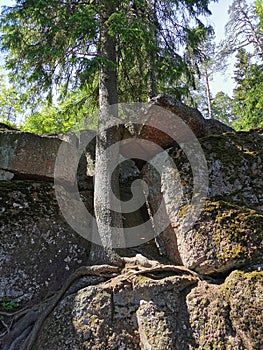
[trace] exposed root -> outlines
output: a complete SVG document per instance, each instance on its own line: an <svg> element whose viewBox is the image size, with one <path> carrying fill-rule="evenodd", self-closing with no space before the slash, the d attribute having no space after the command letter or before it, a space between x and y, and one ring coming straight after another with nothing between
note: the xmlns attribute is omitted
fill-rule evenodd
<svg viewBox="0 0 263 350"><path fill-rule="evenodd" d="M151 273L158 272L173 272L177 274L182 274L193 275L191 276L202 278L197 273L189 269L184 266L168 265L162 264L157 261L148 259L142 255L138 253L135 257L129 258L123 258L123 259L126 263L127 264L125 268L126 271L130 271L134 270L135 275Z"/></svg>
<svg viewBox="0 0 263 350"><path fill-rule="evenodd" d="M130 278L131 275L150 274L161 272L171 272L177 274L191 275L193 278L183 287L186 287L198 281L199 275L183 266L165 265L153 260L149 260L140 254L137 254L136 257L130 258L122 258L126 265L121 272L118 266L104 265L84 266L79 268L72 274L69 277L59 292L50 297L40 304L36 305L30 309L26 308L13 313L1 312L2 315L13 318L9 325L3 324L5 326L6 330L0 338L3 340L3 345L2 350L31 350L36 341L44 322L61 300L73 282L82 277L89 276L96 276L110 279L122 273L123 278Z"/></svg>
<svg viewBox="0 0 263 350"><path fill-rule="evenodd" d="M32 347L36 340L40 330L44 322L60 301L73 282L82 277L87 276L96 276L110 278L115 277L120 270L117 266L103 265L95 265L93 266L85 266L81 267L71 274L59 292L50 300L40 304L37 311L35 309L26 309L10 314L5 313L5 316L18 316L19 320L14 322L14 325L10 331L6 334L2 340L4 345L2 350L31 350Z"/></svg>
<svg viewBox="0 0 263 350"><path fill-rule="evenodd" d="M27 308L28 307L21 309L17 311L11 312L4 311L0 311L0 316L15 317L13 316L21 315L25 314L29 309Z"/></svg>
<svg viewBox="0 0 263 350"><path fill-rule="evenodd" d="M11 345L12 346L8 349L11 350L15 350L20 349L21 342L22 344L23 342L26 338L27 338L31 331L32 327L32 325L31 325L25 329L14 341Z"/></svg>
<svg viewBox="0 0 263 350"><path fill-rule="evenodd" d="M162 264L155 266L139 270L134 272L135 275L151 273L158 272L173 272L175 273L193 275L191 276L197 277L198 275L198 274L191 270L183 266L167 265L160 265Z"/></svg>
<svg viewBox="0 0 263 350"><path fill-rule="evenodd" d="M17 345L19 340L19 342L24 340L27 339L23 337L23 333L25 337L25 331L35 323L39 315L39 313L35 311L30 310L23 318L23 319L19 322L14 323L15 327L13 327L12 331L9 332L4 339L4 345L2 350L18 349Z"/></svg>

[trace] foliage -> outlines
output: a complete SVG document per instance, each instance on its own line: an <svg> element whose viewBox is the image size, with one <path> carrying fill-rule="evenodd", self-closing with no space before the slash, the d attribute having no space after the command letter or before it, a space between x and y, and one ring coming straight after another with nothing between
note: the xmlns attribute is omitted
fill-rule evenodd
<svg viewBox="0 0 263 350"><path fill-rule="evenodd" d="M24 130L43 134L51 134L66 133L70 131L77 131L80 129L95 129L97 126L97 115L95 107L89 104L87 99L88 93L85 89L79 90L78 91L68 94L66 99L56 105L58 106L46 104L41 110L33 113L27 118L24 126L23 127Z"/></svg>
<svg viewBox="0 0 263 350"><path fill-rule="evenodd" d="M0 122L7 122L13 124L15 123L19 116L24 110L24 104L28 97L26 93L19 93L14 86L8 86L3 75L0 70Z"/></svg>
<svg viewBox="0 0 263 350"><path fill-rule="evenodd" d="M256 11L258 16L259 16L261 28L263 28L263 4L262 0L257 0L256 3Z"/></svg>
<svg viewBox="0 0 263 350"><path fill-rule="evenodd" d="M215 96L212 102L212 112L213 118L214 118L226 124L227 125L232 126L232 123L234 119L233 108L233 101L231 97L230 97L225 93L221 91L215 95Z"/></svg>
<svg viewBox="0 0 263 350"><path fill-rule="evenodd" d="M0 302L0 308L4 311L12 311L18 308L19 307L19 303L11 301L6 298L3 298Z"/></svg>
<svg viewBox="0 0 263 350"><path fill-rule="evenodd" d="M259 23L257 28L258 34L258 35L262 37L263 33L263 1L261 0L257 0L256 3L256 13L259 19Z"/></svg>
<svg viewBox="0 0 263 350"><path fill-rule="evenodd" d="M53 0L48 2L40 0L36 1L28 0L29 1L18 0L16 6L4 9L2 19L3 30L4 34L2 38L2 48L10 53L7 59L7 67L13 73L11 79L27 86L30 86L39 93L48 92L50 98L53 85L60 85L66 90L70 83L72 84L82 78L80 73L84 71L88 74L91 73L96 65L96 58L90 59L92 55L92 46L96 37L95 14L92 6L79 6L73 2L60 2ZM87 75L84 80L87 81Z"/></svg>
<svg viewBox="0 0 263 350"><path fill-rule="evenodd" d="M243 50L240 50L237 55L238 61L235 67L236 67L235 75L236 87L234 91L234 100L233 111L235 115L235 120L234 124L237 129L247 130L251 128L262 127L263 123L262 113L263 109L263 64L256 64L251 62L251 56Z"/></svg>
<svg viewBox="0 0 263 350"><path fill-rule="evenodd" d="M2 17L2 49L8 52L7 67L10 71L13 81L26 87L32 98L38 95L47 97L50 103L55 91L59 89L61 98L84 87L90 90L94 87L94 81L98 81L98 72L108 63L105 58L98 55L100 32L99 16L102 2L90 1L72 1L18 0L14 7L5 7ZM197 17L201 14L209 14L208 3L214 0L187 0L175 1L137 0L131 1L126 0L119 2L118 8L107 20L110 35L118 40L117 51L118 60L117 65L119 93L120 101L144 101L148 99L149 81L154 71L157 88L157 92L168 92L179 97L188 92L190 86L194 84L193 74L183 53L187 47L195 47L203 40L207 29ZM97 102L97 96L88 96L87 99L92 99Z"/></svg>

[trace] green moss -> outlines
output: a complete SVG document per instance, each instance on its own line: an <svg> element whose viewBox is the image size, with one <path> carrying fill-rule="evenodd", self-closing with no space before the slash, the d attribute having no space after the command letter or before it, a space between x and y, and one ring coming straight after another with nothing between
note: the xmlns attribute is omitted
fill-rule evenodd
<svg viewBox="0 0 263 350"><path fill-rule="evenodd" d="M258 133L253 131L251 132L247 132L237 133L228 133L220 135L212 135L205 137L201 139L201 144L204 151L208 158L211 153L215 153L217 157L222 163L225 166L230 165L228 166L234 165L238 166L243 161L250 162L252 163L258 155L262 154L263 144L263 140Z"/></svg>
<svg viewBox="0 0 263 350"><path fill-rule="evenodd" d="M207 259L213 264L223 266L230 261L234 260L238 260L238 264L245 263L255 262L263 258L263 248L262 244L263 238L263 215L259 214L252 210L222 201L213 201L207 200L205 207L199 221L196 225L193 234L191 235L192 245L197 247L201 247L206 253Z"/></svg>
<svg viewBox="0 0 263 350"><path fill-rule="evenodd" d="M186 204L188 205L183 206L180 210L178 214L179 217L184 217L189 209L190 208L190 204Z"/></svg>
<svg viewBox="0 0 263 350"><path fill-rule="evenodd" d="M221 289L222 296L227 300L230 310L229 316L234 328L246 338L246 342L254 349L259 349L261 343L263 330L262 325L263 305L262 301L263 289L263 271L246 272L240 271L234 271L226 280Z"/></svg>
<svg viewBox="0 0 263 350"><path fill-rule="evenodd" d="M216 205L217 214L215 219L216 227L213 237L213 242L215 245L224 248L219 251L218 257L223 260L231 258L233 259L240 258L251 258L254 253L259 252L260 245L262 241L262 234L263 216L252 210L241 208L222 201L218 209L218 202Z"/></svg>
<svg viewBox="0 0 263 350"><path fill-rule="evenodd" d="M19 308L19 303L15 302L14 302L11 300L5 299L7 298L2 298L0 301L0 309L3 311L8 311L10 312L15 310Z"/></svg>

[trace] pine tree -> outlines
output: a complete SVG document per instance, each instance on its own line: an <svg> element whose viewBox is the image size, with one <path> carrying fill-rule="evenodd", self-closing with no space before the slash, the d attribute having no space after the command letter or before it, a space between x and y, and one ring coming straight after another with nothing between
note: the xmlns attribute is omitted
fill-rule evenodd
<svg viewBox="0 0 263 350"><path fill-rule="evenodd" d="M234 90L233 107L233 111L235 115L235 121L234 125L239 129L247 130L251 128L259 127L263 126L262 112L263 106L263 65L257 64L251 62L251 55L247 53L243 49L238 51L235 75L236 88Z"/></svg>
<svg viewBox="0 0 263 350"><path fill-rule="evenodd" d="M221 91L217 93L213 99L211 107L212 109L213 118L222 122L227 125L231 126L232 128L233 119L234 121L233 104L233 99L225 93Z"/></svg>
<svg viewBox="0 0 263 350"><path fill-rule="evenodd" d="M230 20L228 22L226 26L226 37L222 44L224 53L229 54L236 53L238 50L250 47L254 49L255 53L262 55L263 53L263 33L262 26L259 19L260 8L262 8L262 3L261 5L259 0L256 7L255 2L250 6L246 0L234 0L232 4L229 9Z"/></svg>

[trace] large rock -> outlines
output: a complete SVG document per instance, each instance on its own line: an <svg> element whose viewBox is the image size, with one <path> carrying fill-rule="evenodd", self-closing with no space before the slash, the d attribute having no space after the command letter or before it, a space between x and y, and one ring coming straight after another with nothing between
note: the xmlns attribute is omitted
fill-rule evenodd
<svg viewBox="0 0 263 350"><path fill-rule="evenodd" d="M192 141L194 135L198 138L213 134L221 134L225 132L233 131L233 129L217 120L211 119L205 119L202 115L196 108L192 108L166 94L161 94L152 99L144 113L138 113L137 122L131 129L130 137L125 143L122 143L120 151L124 156L129 157L132 155L136 160L137 165L141 167L143 163L139 159L149 160L155 155L159 153L161 149L167 149L181 142Z"/></svg>
<svg viewBox="0 0 263 350"><path fill-rule="evenodd" d="M263 309L260 300L263 291L262 287L263 279L262 272L245 273L240 271L235 271L221 284L211 284L186 275L178 276L168 274L164 277L155 277L124 275L118 276L110 281L87 287L65 298L60 303L46 321L41 331L36 345L39 350L66 350L79 349L108 350L112 349L147 350L154 349L158 350L171 349L175 350L196 349L200 350L213 348L238 350L261 349L262 331L262 315Z"/></svg>
<svg viewBox="0 0 263 350"><path fill-rule="evenodd" d="M193 227L187 232L181 233L180 230L176 231L178 242L178 248L183 264L188 267L195 270L204 275L212 274L225 273L233 269L262 261L263 257L263 215L259 214L252 210L222 201L213 202L208 200L201 215ZM180 220L173 220L172 225L177 225ZM184 208L178 215L184 215Z"/></svg>
<svg viewBox="0 0 263 350"><path fill-rule="evenodd" d="M173 159L172 163L166 153L157 155L151 162L152 166L148 165L143 168L143 177L150 187L148 201L149 201L150 215L154 218L163 198L165 203L165 209L157 216L155 225L168 220L167 228L159 237L170 259L179 262L178 255L184 265L203 274L211 274L219 272L225 272L234 268L262 260L263 254L263 137L261 132L252 131L209 136L199 140L205 155L208 169L209 181L207 201L203 211L194 225L190 225L191 221L185 218L191 203L193 192L193 178L189 162L179 147L169 150L169 156ZM158 172L153 166L163 170Z"/></svg>
<svg viewBox="0 0 263 350"><path fill-rule="evenodd" d="M51 136L45 135L38 135L11 129L0 129L0 181L4 180L19 179L28 179L53 181L56 174L57 182L74 184L77 179L80 190L84 190L91 187L95 170L95 140L96 132L91 130L85 130L75 134L71 133L67 135L55 135ZM128 183L133 179L139 177L139 171L132 160L126 160L120 155L120 179L123 184ZM55 167L60 170L55 173ZM63 148L61 146L63 141Z"/></svg>
<svg viewBox="0 0 263 350"><path fill-rule="evenodd" d="M38 136L34 134L15 131L0 131L0 168L17 175L34 178L39 178L52 179L53 177L55 160L61 141L55 138Z"/></svg>
<svg viewBox="0 0 263 350"><path fill-rule="evenodd" d="M57 137L47 136L42 136L25 132L10 130L0 130L0 170L14 174L15 178L42 180L47 180L52 181L54 178L54 172L58 151L61 144L62 140ZM65 141L65 158L69 158L71 162L77 161L77 154L75 145ZM74 182L75 178L74 179L75 174L72 175L68 168L67 164L65 164L59 176L62 181L69 181Z"/></svg>
<svg viewBox="0 0 263 350"><path fill-rule="evenodd" d="M0 182L0 301L5 300L16 302L20 305L36 303L60 287L71 272L81 265L88 263L90 243L76 234L65 221L59 209L52 184L48 183L20 180L21 181ZM92 193L85 192L87 206L92 197Z"/></svg>
<svg viewBox="0 0 263 350"><path fill-rule="evenodd" d="M200 350L207 349L260 350L262 347L262 342L263 330L262 325L263 305L261 301L263 290L263 272L257 272L247 273L240 271L234 271L226 279L224 283L220 285L203 283L202 282L187 295L186 302L188 307L190 328L197 345L196 348Z"/></svg>
<svg viewBox="0 0 263 350"><path fill-rule="evenodd" d="M100 350L121 349L149 349L148 344L154 349L186 349L187 344L191 344L192 339L187 329L189 322L182 323L183 317L187 318L187 310L184 299L184 294L179 292L196 283L196 278L188 276L171 276L159 281L144 277L134 277L121 275L109 282L85 288L75 294L65 298L47 321L38 340L37 346L38 350L45 350L51 348L55 350L88 349Z"/></svg>

